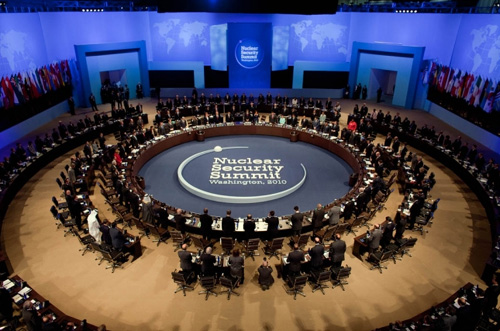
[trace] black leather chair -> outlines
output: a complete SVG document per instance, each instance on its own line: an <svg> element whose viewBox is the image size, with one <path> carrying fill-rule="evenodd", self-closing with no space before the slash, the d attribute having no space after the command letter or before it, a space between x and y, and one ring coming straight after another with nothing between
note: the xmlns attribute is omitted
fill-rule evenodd
<svg viewBox="0 0 500 331"><path fill-rule="evenodd" d="M231 279L226 277L222 277L219 279L221 286L222 286L226 288L225 290L221 291L221 294L227 292L227 299L230 300L231 293L237 296L241 295L233 290L239 283L239 278L233 279Z"/></svg>
<svg viewBox="0 0 500 331"><path fill-rule="evenodd" d="M324 283L331 281L330 280L331 276L331 272L328 270L324 270L316 272L311 272L311 276L309 280L310 282L313 286L313 293L317 290L321 290L322 294L325 295L324 288L328 288L330 287Z"/></svg>
<svg viewBox="0 0 500 331"><path fill-rule="evenodd" d="M259 255L255 252L258 250L260 243L260 239L258 238L251 238L253 239L249 239L245 244L245 249L246 255L245 253L245 258L250 256L255 262L255 255Z"/></svg>
<svg viewBox="0 0 500 331"><path fill-rule="evenodd" d="M293 293L294 297L294 300L296 300L297 293L305 297L306 296L302 290L306 284L308 279L308 275L299 275L299 276L292 277L294 276L289 276L287 280L287 284L289 288L286 293Z"/></svg>
<svg viewBox="0 0 500 331"><path fill-rule="evenodd" d="M199 292L199 294L206 294L205 299L207 301L210 294L216 296L218 295L214 290L216 286L216 280L215 276L202 276L200 279L200 283L202 288L204 288L204 290Z"/></svg>
<svg viewBox="0 0 500 331"><path fill-rule="evenodd" d="M270 255L269 259L270 259L274 256L279 260L278 256L279 252L283 247L284 237L280 237L282 238L274 238L270 243L269 241L263 249L266 255Z"/></svg>
<svg viewBox="0 0 500 331"><path fill-rule="evenodd" d="M174 282L178 285L178 288L173 292L176 293L180 291L183 291L184 296L186 296L186 290L194 290L194 287L189 285L188 282L189 279L193 278L195 272L191 272L191 273L187 275L185 273L174 271L170 274L172 274L172 278Z"/></svg>
<svg viewBox="0 0 500 331"><path fill-rule="evenodd" d="M392 258L393 253L394 252L390 250L386 250L384 251L378 251L371 253L368 260L374 265L370 268L370 270L377 269L382 273L382 269L387 269L387 266L381 264Z"/></svg>
<svg viewBox="0 0 500 331"><path fill-rule="evenodd" d="M339 268L341 269L336 269L332 268L331 272L332 282L332 287L333 289L338 286L340 286L344 292L345 290L344 285L346 285L349 283L345 280L348 279L351 273L351 269L352 268L347 265L344 267Z"/></svg>

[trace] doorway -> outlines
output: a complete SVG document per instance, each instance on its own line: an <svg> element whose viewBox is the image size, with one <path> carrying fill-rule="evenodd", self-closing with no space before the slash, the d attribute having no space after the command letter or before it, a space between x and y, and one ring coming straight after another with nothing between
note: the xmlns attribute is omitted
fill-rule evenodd
<svg viewBox="0 0 500 331"><path fill-rule="evenodd" d="M386 70L380 69L376 69L372 68L371 70L368 91L368 99L377 99L377 91L379 87L382 89L382 93L381 102L392 104L397 76L397 71Z"/></svg>

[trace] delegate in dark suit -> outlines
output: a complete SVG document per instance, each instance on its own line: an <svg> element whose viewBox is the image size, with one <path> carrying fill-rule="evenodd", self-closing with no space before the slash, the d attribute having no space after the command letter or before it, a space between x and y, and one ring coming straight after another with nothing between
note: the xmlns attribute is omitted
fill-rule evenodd
<svg viewBox="0 0 500 331"><path fill-rule="evenodd" d="M302 226L303 214L296 210L296 212L291 216L292 228L294 235L300 235L302 228Z"/></svg>
<svg viewBox="0 0 500 331"><path fill-rule="evenodd" d="M213 220L211 216L206 213L205 213L200 216L201 230L201 231L203 238L204 239L209 240L211 239L212 227Z"/></svg>
<svg viewBox="0 0 500 331"><path fill-rule="evenodd" d="M191 253L190 253L185 250L180 250L178 253L178 255L180 259L180 266L183 272L189 272L193 270L192 258Z"/></svg>
<svg viewBox="0 0 500 331"><path fill-rule="evenodd" d="M267 234L268 240L272 240L272 238L274 238L278 236L279 221L278 217L276 217L275 218L274 213L272 217L271 215L265 219L265 221L268 225Z"/></svg>
<svg viewBox="0 0 500 331"><path fill-rule="evenodd" d="M339 238L338 238L330 245L330 249L329 256L332 262L332 266L335 267L340 267L345 258L346 244L344 241Z"/></svg>
<svg viewBox="0 0 500 331"><path fill-rule="evenodd" d="M126 241L125 237L121 231L117 228L116 227L114 223L113 224L109 231L113 248L120 251L122 250Z"/></svg>
<svg viewBox="0 0 500 331"><path fill-rule="evenodd" d="M311 263L311 268L318 270L322 268L323 266L323 261L324 255L323 257L324 251L324 246L318 243L317 242L315 246L314 247L310 249L309 254L311 258L310 264Z"/></svg>
<svg viewBox="0 0 500 331"><path fill-rule="evenodd" d="M216 257L211 254L205 253L203 253L200 258L201 263L202 263L201 267L201 271L204 276L211 276L215 274L215 267L214 265L216 261Z"/></svg>
<svg viewBox="0 0 500 331"><path fill-rule="evenodd" d="M297 249L289 253L287 260L289 264L288 269L290 274L295 275L296 275L300 272L302 263L304 260L304 253L301 251Z"/></svg>
<svg viewBox="0 0 500 331"><path fill-rule="evenodd" d="M176 225L176 229L177 231L181 231L182 234L185 234L186 226L186 218L180 213L182 212L178 210L174 217L174 220Z"/></svg>
<svg viewBox="0 0 500 331"><path fill-rule="evenodd" d="M323 220L325 213L323 208L322 208L321 204L318 204L317 208L313 211L312 215L313 233L313 234L318 232L322 228L323 224Z"/></svg>
<svg viewBox="0 0 500 331"><path fill-rule="evenodd" d="M222 229L224 237L229 237L233 238L235 233L235 224L234 220L231 216L227 215L229 216L224 217L222 221Z"/></svg>

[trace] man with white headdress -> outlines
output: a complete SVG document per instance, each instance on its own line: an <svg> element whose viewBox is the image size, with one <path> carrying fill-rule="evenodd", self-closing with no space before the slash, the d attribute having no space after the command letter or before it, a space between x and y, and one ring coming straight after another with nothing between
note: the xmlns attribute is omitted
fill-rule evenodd
<svg viewBox="0 0 500 331"><path fill-rule="evenodd" d="M98 244L102 244L101 239L102 234L100 230L100 225L97 217L98 211L97 209L93 209L87 218L89 233L95 240Z"/></svg>

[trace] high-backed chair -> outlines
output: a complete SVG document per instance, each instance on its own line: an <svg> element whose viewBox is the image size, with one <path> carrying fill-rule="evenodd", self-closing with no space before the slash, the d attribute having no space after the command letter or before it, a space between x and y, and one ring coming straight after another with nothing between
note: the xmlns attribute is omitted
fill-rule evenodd
<svg viewBox="0 0 500 331"><path fill-rule="evenodd" d="M301 249L306 246L310 238L310 235L308 234L301 234L299 237L297 242L300 249Z"/></svg>
<svg viewBox="0 0 500 331"><path fill-rule="evenodd" d="M75 231L74 227L76 226L75 220L74 219L66 220L66 218L60 213L59 212L57 217L61 225L65 228L64 233L64 237L68 234L72 234L74 237L75 235Z"/></svg>
<svg viewBox="0 0 500 331"><path fill-rule="evenodd" d="M403 240L400 245L398 252L401 256L402 257L405 255L412 257L412 256L409 252L410 249L415 246L416 242L417 242L417 238L409 237L411 238L405 239Z"/></svg>
<svg viewBox="0 0 500 331"><path fill-rule="evenodd" d="M214 290L216 286L216 280L215 276L204 276L200 278L200 281L201 287L205 289L201 291L200 290L199 294L206 294L205 299L207 301L210 294L216 296L218 295Z"/></svg>
<svg viewBox="0 0 500 331"><path fill-rule="evenodd" d="M108 262L108 266L106 266L106 270L107 269L111 268L113 274L117 267L122 268L123 268L122 263L121 261L124 255L122 252L119 252L115 250L109 250L103 249L99 252L102 254L103 259L107 261Z"/></svg>
<svg viewBox="0 0 500 331"><path fill-rule="evenodd" d="M139 231L139 236L141 239L144 235L145 236L149 239L149 235L150 231L143 221L142 223L140 219L133 217L132 220L134 224Z"/></svg>
<svg viewBox="0 0 500 331"><path fill-rule="evenodd" d="M256 253L259 247L260 243L260 239L258 238L251 238L253 239L249 239L245 244L245 251L246 253L245 258L250 256L254 261L255 259L255 257L253 257L259 254L257 253Z"/></svg>
<svg viewBox="0 0 500 331"><path fill-rule="evenodd" d="M346 232L349 225L348 223L339 223L335 228L334 235L339 234L343 235Z"/></svg>
<svg viewBox="0 0 500 331"><path fill-rule="evenodd" d="M194 272L192 272L188 275L183 274L185 273L178 272L175 270L170 274L172 274L172 278L174 282L178 285L178 288L173 292L176 293L182 291L185 297L186 295L186 290L194 290L194 287L190 286L188 283L188 279L192 278L194 274Z"/></svg>
<svg viewBox="0 0 500 331"><path fill-rule="evenodd" d="M347 265L346 266L339 269L332 268L331 272L333 273L331 274L332 280L332 288L333 288L340 286L344 292L345 290L344 285L346 285L349 283L345 280L348 279L351 273L351 269L352 268Z"/></svg>
<svg viewBox="0 0 500 331"><path fill-rule="evenodd" d="M221 237L220 239L220 243L223 250L225 254L230 255L234 247L234 240L230 237Z"/></svg>
<svg viewBox="0 0 500 331"><path fill-rule="evenodd" d="M168 238L170 234L168 230L163 228L160 228L152 224L148 223L143 223L149 231L150 234L156 238L152 241L157 243L158 247L161 242L165 243ZM173 234L172 237L173 239Z"/></svg>
<svg viewBox="0 0 500 331"><path fill-rule="evenodd" d="M239 283L239 279L232 280L226 277L222 277L218 280L220 281L220 285L226 288L226 289L220 292L221 294L227 292L227 298L229 301L231 294L238 296L240 295L240 294L234 291L235 285L236 287Z"/></svg>
<svg viewBox="0 0 500 331"><path fill-rule="evenodd" d="M68 208L68 204L65 202L59 202L55 196L52 196L52 201L54 205L59 209L57 210L66 209Z"/></svg>
<svg viewBox="0 0 500 331"><path fill-rule="evenodd" d="M369 261L373 264L370 270L377 269L382 273L382 269L387 269L387 266L381 264L392 258L393 253L394 252L390 250L386 250L384 251L378 251L371 253L369 257Z"/></svg>
<svg viewBox="0 0 500 331"><path fill-rule="evenodd" d="M347 225L348 223L347 230L347 234L352 233L355 235L356 235L357 230L356 232L355 228L359 228L363 223L365 219L366 216L362 214L358 215L360 216L355 216L355 217L348 220Z"/></svg>
<svg viewBox="0 0 500 331"><path fill-rule="evenodd" d="M82 257L88 251L93 251L91 244L91 243L95 241L93 237L91 235L87 235L83 237L80 235L78 231L74 232L74 233L82 246L83 247L78 250L81 251L82 251Z"/></svg>
<svg viewBox="0 0 500 331"><path fill-rule="evenodd" d="M283 247L283 243L285 239L286 238L283 237L279 238L274 238L270 243L269 241L263 249L265 254L268 255L270 260L274 255L279 261L279 259L278 255L279 253Z"/></svg>
<svg viewBox="0 0 500 331"><path fill-rule="evenodd" d="M314 272L314 271L310 273L311 277L309 280L313 286L313 293L317 290L321 290L322 294L325 295L324 288L329 288L329 286L325 284L325 283L330 281L331 275L331 271L329 270L323 270L318 272Z"/></svg>
<svg viewBox="0 0 500 331"><path fill-rule="evenodd" d="M302 291L307 282L309 276L305 275L300 275L293 277L289 276L287 280L287 284L289 288L286 293L293 293L294 297L294 300L296 300L297 293L305 297L306 296L303 291Z"/></svg>
<svg viewBox="0 0 500 331"><path fill-rule="evenodd" d="M181 232L182 231L175 230L171 230L170 233L172 240L175 246L174 251L176 251L181 248L183 243L185 243L186 238L185 237Z"/></svg>
<svg viewBox="0 0 500 331"><path fill-rule="evenodd" d="M202 238L192 236L191 239L193 241L193 245L195 246L197 250L204 252L207 247L211 246L211 242Z"/></svg>

